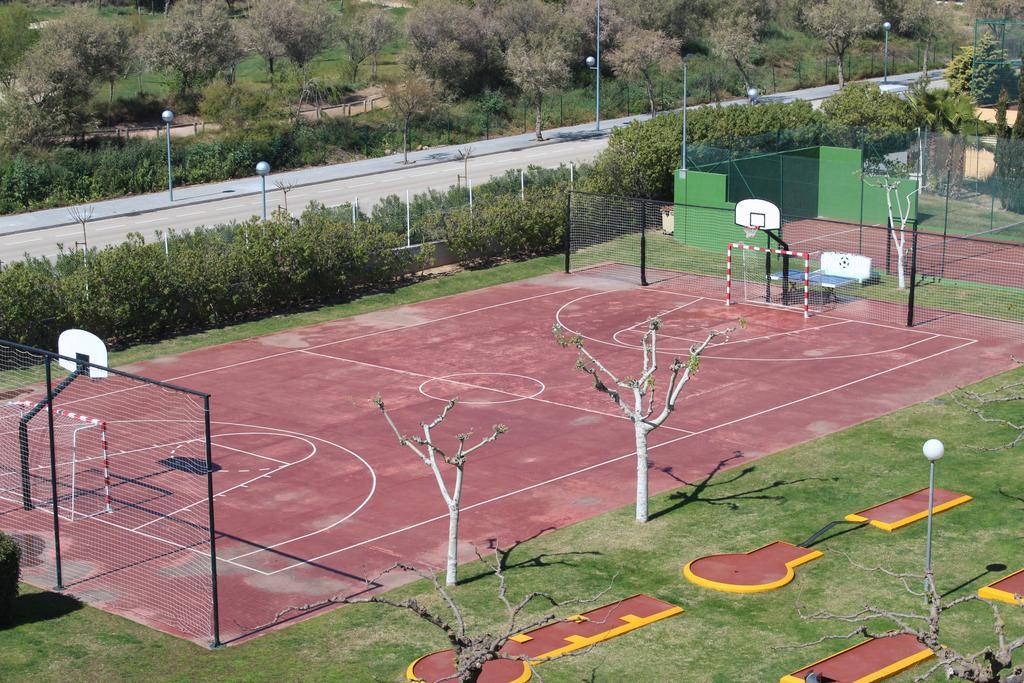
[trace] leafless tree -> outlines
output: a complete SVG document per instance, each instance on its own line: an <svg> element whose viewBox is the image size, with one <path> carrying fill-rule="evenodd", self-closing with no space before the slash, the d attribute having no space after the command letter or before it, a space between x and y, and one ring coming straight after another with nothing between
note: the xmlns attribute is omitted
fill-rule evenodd
<svg viewBox="0 0 1024 683"><path fill-rule="evenodd" d="M359 17L347 20L338 26L337 33L338 40L344 48L349 58L349 78L353 83L357 80L359 67L373 54L373 45L366 25Z"/></svg>
<svg viewBox="0 0 1024 683"><path fill-rule="evenodd" d="M645 85L650 115L654 116L657 112L652 79L655 68L668 70L681 65L680 49L682 41L667 35L662 31L637 28L629 28L620 35L619 46L609 53L607 59L617 74L627 78L641 79Z"/></svg>
<svg viewBox="0 0 1024 683"><path fill-rule="evenodd" d="M449 454L437 446L432 433L445 419L457 403L456 399L448 401L441 413L431 423L419 422L424 436L406 436L400 431L385 407L383 399L379 396L373 400L397 438L400 445L408 447L432 472L449 512L449 528L446 567L446 585L455 585L457 578L458 552L458 532L465 465L469 456L484 446L494 441L508 429L504 424L498 424L493 427L491 434L473 445L467 447L466 443L472 436L472 432L458 433L455 437L457 445L454 453ZM450 491L441 470L441 462L455 468L455 478Z"/></svg>
<svg viewBox="0 0 1024 683"><path fill-rule="evenodd" d="M427 572L406 563L396 563L366 583L371 588L380 586L384 577L397 572L408 573L429 582L441 604L439 610L416 598L397 600L384 595L358 596L334 596L318 602L286 609L278 612L274 619L260 628L276 625L290 616L324 608L332 605L373 603L407 611L444 632L455 658L455 672L447 680L471 683L478 681L487 662L500 659L525 662L531 669L537 664L558 659L568 655L586 654L590 647L540 660L507 654L502 651L514 635L562 621L553 610L572 607L578 612L578 606L597 603L609 592L618 575L613 576L607 587L594 595L586 598L559 599L546 592L533 591L514 602L509 596L501 549L495 549L493 560L487 560L477 550L477 557L494 575L498 583L498 598L507 616L502 625L479 632L471 631L463 608L435 573ZM546 605L545 611L537 615L537 605Z"/></svg>
<svg viewBox="0 0 1024 683"><path fill-rule="evenodd" d="M284 201L283 208L285 212L288 212L288 203L287 196L289 192L293 190L297 185L293 182L279 180L275 180L274 184L277 189L282 192Z"/></svg>
<svg viewBox="0 0 1024 683"><path fill-rule="evenodd" d="M884 168L878 174L866 173L862 176L865 183L882 189L886 192L889 231L897 256L897 273L899 289L906 289L905 261L907 254L906 242L909 232L908 225L914 205L913 199L921 187L916 182L909 192L902 194L907 170L903 164L894 164L895 168Z"/></svg>
<svg viewBox="0 0 1024 683"><path fill-rule="evenodd" d="M510 45L506 54L506 67L513 82L533 103L535 111L535 130L536 140L542 141L542 112L543 98L546 93L563 87L568 83L570 72L568 65L570 54L561 35L556 32L517 37Z"/></svg>
<svg viewBox="0 0 1024 683"><path fill-rule="evenodd" d="M431 82L420 76L412 75L407 77L401 82L385 86L384 93L389 102L389 108L401 128L403 136L403 162L408 164L409 129L412 123L417 119L430 113L438 105L438 99Z"/></svg>
<svg viewBox="0 0 1024 683"><path fill-rule="evenodd" d="M823 0L820 4L812 5L805 13L807 25L811 32L823 40L836 58L838 70L838 83L841 88L845 86L845 76L844 71L846 54L857 39L878 27L881 22L880 14L872 5L870 0Z"/></svg>
<svg viewBox="0 0 1024 683"><path fill-rule="evenodd" d="M676 355L669 369L669 377L661 409L655 416L656 376L659 365L657 342L657 334L662 322L658 316L650 319L641 340L643 368L639 376L619 375L610 370L585 347L583 336L578 332L569 334L558 323L552 328L556 342L564 348L571 346L577 349L576 368L592 376L595 389L611 398L627 418L633 423L636 448L636 522L647 522L648 516L648 434L663 425L675 408L680 395L691 378L699 369L701 355L716 337L730 334L732 327L721 331L712 330L702 342L691 345L686 362ZM622 395L628 391L628 398Z"/></svg>
<svg viewBox="0 0 1024 683"><path fill-rule="evenodd" d="M1011 449L1024 442L1024 420L1014 416L1024 415L1024 380L1002 384L993 389L985 391L974 391L962 389L953 394L955 402L961 407L974 415L983 422L1004 427L1017 433L1009 441L992 448L983 448L979 450L994 451ZM1024 366L1024 361L1012 358L1018 366Z"/></svg>
<svg viewBox="0 0 1024 683"><path fill-rule="evenodd" d="M1008 638L1000 607L996 603L980 598L974 593L947 600L941 595L936 587L933 574L896 573L880 567L865 567L850 561L853 566L863 571L878 572L900 581L908 593L925 599L926 609L920 613L870 606L849 614L841 614L825 611L799 614L804 621L833 621L856 624L855 630L839 635L828 635L797 647L809 647L831 640L846 640L857 637L888 638L900 635L910 635L935 654L936 661L929 669L913 680L924 681L937 671L943 671L947 678L978 683L1024 683L1024 664L1013 664L1014 653L1024 647L1024 637ZM960 653L940 638L941 625L944 615L966 604L976 602L987 604L992 610L995 643L973 653ZM1017 609L1024 607L1024 603L1018 595ZM883 630L872 626L880 623L886 624ZM923 590L915 587L923 585Z"/></svg>
<svg viewBox="0 0 1024 683"><path fill-rule="evenodd" d="M494 84L494 74L499 72L501 55L496 42L496 25L485 17L481 7L473 7L455 0L420 0L406 18L408 49L404 56L407 65L421 72L448 91L466 93Z"/></svg>

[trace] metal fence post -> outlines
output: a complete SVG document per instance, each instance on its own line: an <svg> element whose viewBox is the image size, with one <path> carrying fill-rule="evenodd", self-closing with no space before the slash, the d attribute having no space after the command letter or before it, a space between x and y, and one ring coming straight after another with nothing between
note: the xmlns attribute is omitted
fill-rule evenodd
<svg viewBox="0 0 1024 683"><path fill-rule="evenodd" d="M207 482L211 576L212 626L213 648L220 647L218 582L217 571L216 540L214 504L213 473L210 410L210 398L207 394L203 399L204 412L206 472Z"/></svg>
<svg viewBox="0 0 1024 683"><path fill-rule="evenodd" d="M572 193L571 191L566 194L566 209L564 233L564 265L566 274L570 272L571 264L571 221Z"/></svg>
<svg viewBox="0 0 1024 683"><path fill-rule="evenodd" d="M53 522L53 530L55 557L55 589L59 591L64 589L62 578L62 568L59 515L57 501L55 438L53 414L52 367L52 358L44 356L45 372L48 430L50 465L50 470Z"/></svg>
<svg viewBox="0 0 1024 683"><path fill-rule="evenodd" d="M912 228L912 248L910 278L910 290L908 300L907 327L913 327L914 323L914 314L917 270L918 234L917 225L915 221Z"/></svg>
<svg viewBox="0 0 1024 683"><path fill-rule="evenodd" d="M646 253L647 249L646 238L646 220L647 212L646 210L648 202L643 200L639 203L640 217L640 267L641 285L645 287L649 285L646 274Z"/></svg>

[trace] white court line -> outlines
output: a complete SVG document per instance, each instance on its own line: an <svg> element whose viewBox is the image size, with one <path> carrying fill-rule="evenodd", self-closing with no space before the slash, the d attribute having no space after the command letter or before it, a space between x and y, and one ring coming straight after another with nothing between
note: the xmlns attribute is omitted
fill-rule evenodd
<svg viewBox="0 0 1024 683"><path fill-rule="evenodd" d="M470 388L481 389L528 401L535 401L559 407L567 408L618 419L629 419L624 415L599 411L569 404L565 404L535 396L523 396L512 392L462 381L415 372L342 357L308 351L303 350L306 354L372 368L414 377L420 379L432 380L460 385ZM690 430L674 427L663 426L662 428L691 434ZM470 371L465 371L465 374L475 374Z"/></svg>
<svg viewBox="0 0 1024 683"><path fill-rule="evenodd" d="M811 327L762 335L755 337L745 338L715 343L712 343L709 348L714 348L729 345L741 344L783 336L795 336L839 325L850 324L854 321L846 320L839 320L839 321ZM659 338L671 339L677 341L681 341L689 343L698 343L704 340L676 336L665 334L659 331ZM707 356L711 358L715 356Z"/></svg>
<svg viewBox="0 0 1024 683"><path fill-rule="evenodd" d="M460 312L438 318L375 331L311 346L304 349L294 349L231 364L197 371L163 380L169 382L173 382L200 375L220 371L301 352L307 352L334 345L389 333L411 329L458 318L485 311L578 290L578 286L549 292ZM449 297L440 297L429 301L440 301ZM118 390L126 391L131 389Z"/></svg>
<svg viewBox="0 0 1024 683"><path fill-rule="evenodd" d="M308 444L311 450L306 456L292 463L286 463L282 461L275 461L283 463L280 467L274 468L256 477L214 494L214 498L220 497L239 488L243 488L260 479L267 478L289 467L303 462L313 457L317 452L316 446L309 440L300 436L292 435ZM136 531L153 523L172 518L177 514L190 509L209 500L207 496L170 513L162 515L131 530ZM248 432L242 433L219 434L218 437L227 436L243 436L263 433ZM236 450L219 444L213 444L219 447L229 448L229 450ZM271 548L277 546L268 546L265 548ZM288 542L286 541L276 545Z"/></svg>
<svg viewBox="0 0 1024 683"><path fill-rule="evenodd" d="M931 354L824 390L695 432L674 438L662 443L649 446L649 451L739 423L844 389L849 387L958 350L977 343L974 339L959 345ZM320 555L270 572L262 570L218 556L218 560L267 576L303 566L428 524L448 518L448 514L442 514ZM473 509L617 462L635 455L634 451L582 468L463 507L462 511ZM166 539L142 532L134 533L206 556L209 553ZM250 425L217 422L287 434L292 433L287 430ZM133 533L131 529L97 517L91 519ZM315 437L309 437L350 452L337 444ZM223 495L226 491L215 494L215 498ZM376 477L374 472L374 487L376 484ZM250 480L255 481L263 476Z"/></svg>
<svg viewBox="0 0 1024 683"><path fill-rule="evenodd" d="M263 459L278 463L282 465L289 465L293 463L258 454L241 449L232 447L222 444L216 444L217 446L226 450L233 451L245 455Z"/></svg>
<svg viewBox="0 0 1024 683"><path fill-rule="evenodd" d="M648 447L652 450L729 426L838 391L843 389L936 357L978 343L970 340L969 342L913 360L819 392L781 404L689 434L682 436ZM268 575L272 575L321 560L428 524L449 518L447 513L376 536L308 559L271 572L259 572ZM634 451L577 470L482 501L460 508L463 512L522 493L635 456ZM249 567L254 571L261 571Z"/></svg>
<svg viewBox="0 0 1024 683"><path fill-rule="evenodd" d="M375 336L419 327L501 307L578 290L579 286L509 301L503 302L419 322L357 335L312 346L305 349L293 349L222 366L201 370L162 380L166 382L175 382L184 379L209 373L216 372L276 358ZM125 388L68 401L63 405L71 405L86 401L104 398L135 390L140 387L127 387ZM431 302L442 301L463 293L434 298ZM273 335L270 334L239 341L251 341L259 338Z"/></svg>

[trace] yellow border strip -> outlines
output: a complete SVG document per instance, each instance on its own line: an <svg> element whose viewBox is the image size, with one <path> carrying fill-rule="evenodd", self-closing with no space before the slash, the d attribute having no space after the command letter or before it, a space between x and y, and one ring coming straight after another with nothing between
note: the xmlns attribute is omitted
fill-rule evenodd
<svg viewBox="0 0 1024 683"><path fill-rule="evenodd" d="M537 664L573 651L588 647L684 612L683 608L675 606L646 617L638 617L632 614L627 614L617 618L627 623L620 626L599 633L589 637L575 635L571 635L564 639L570 644L545 653L532 658L529 662L523 661L524 673L509 683L527 683L532 677L532 671L529 664ZM406 669L406 679L412 683L428 683L414 676L414 668L418 662L442 651L438 651L415 659ZM575 615L564 620L580 623L581 616L584 622L589 619L580 615ZM642 594L638 594L620 601L625 602L630 599L638 597L649 597Z"/></svg>
<svg viewBox="0 0 1024 683"><path fill-rule="evenodd" d="M1024 568L997 580L986 586L978 590L978 595L980 598L1000 601L1016 605L1022 604L1015 596L1015 594L1008 591L994 588L994 585L1024 572Z"/></svg>
<svg viewBox="0 0 1024 683"><path fill-rule="evenodd" d="M890 523L873 520L858 513L849 514L844 519L849 522L856 523L868 522L873 526L886 532L890 532L918 521L927 517L928 513L926 508L924 511ZM933 507L933 514L937 514L973 500L972 496L966 494ZM879 507L907 496L902 496L872 507ZM912 495L918 491L906 495Z"/></svg>
<svg viewBox="0 0 1024 683"><path fill-rule="evenodd" d="M926 647L922 650L885 667L853 681L853 683L874 683L893 676L922 662L934 656L933 651ZM871 639L842 650L798 669L798 671L811 668L845 653L858 648L877 639ZM798 677L791 673L780 678L780 683L805 683L804 679Z"/></svg>
<svg viewBox="0 0 1024 683"><path fill-rule="evenodd" d="M821 551L813 550L800 557L785 563L787 571L784 577L775 581L763 584L731 584L715 581L701 577L692 571L691 564L705 558L699 558L685 565L682 571L685 578L696 585L718 591L736 593L754 593L775 590L790 583L795 577L795 568L823 556ZM769 544L743 554L749 555L773 544Z"/></svg>
<svg viewBox="0 0 1024 683"><path fill-rule="evenodd" d="M537 656L532 661L539 662L549 659L608 640L664 619L683 613L683 608L676 606L670 608L646 617L638 617L632 614L624 615L618 618L626 623L622 625L588 637L576 635L567 637L568 645Z"/></svg>

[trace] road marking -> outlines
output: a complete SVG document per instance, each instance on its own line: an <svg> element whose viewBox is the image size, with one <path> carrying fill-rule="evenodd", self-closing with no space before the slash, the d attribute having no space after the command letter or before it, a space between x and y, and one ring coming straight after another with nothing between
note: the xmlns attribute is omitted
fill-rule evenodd
<svg viewBox="0 0 1024 683"><path fill-rule="evenodd" d="M94 228L94 232L102 232L122 228L126 227L125 224L116 224L114 225ZM72 236L78 233L68 233L68 236Z"/></svg>
<svg viewBox="0 0 1024 683"><path fill-rule="evenodd" d="M178 216L181 217L188 217L200 215L201 215L207 212L204 209L203 211L199 211L179 214Z"/></svg>
<svg viewBox="0 0 1024 683"><path fill-rule="evenodd" d="M11 246L14 246L24 244L41 241L41 238L33 238L29 239L15 242L11 242L7 243Z"/></svg>
<svg viewBox="0 0 1024 683"><path fill-rule="evenodd" d="M165 217L161 216L156 218L143 221L137 221L137 224L141 225L146 224L154 223L169 220Z"/></svg>
<svg viewBox="0 0 1024 683"><path fill-rule="evenodd" d="M78 231L73 231L75 232L57 234L55 237L60 238L76 236L80 234ZM97 228L96 231L100 231L104 230L104 228Z"/></svg>

